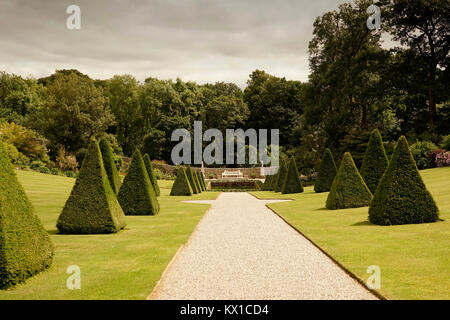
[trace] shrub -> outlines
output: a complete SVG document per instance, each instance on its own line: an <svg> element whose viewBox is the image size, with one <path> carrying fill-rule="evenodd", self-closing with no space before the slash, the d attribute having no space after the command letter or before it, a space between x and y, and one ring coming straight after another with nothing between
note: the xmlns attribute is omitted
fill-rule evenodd
<svg viewBox="0 0 450 320"><path fill-rule="evenodd" d="M108 177L111 187L116 195L119 191L121 182L114 160L114 156L110 145L108 141L104 138L100 140L99 146L101 151L101 153L104 167Z"/></svg>
<svg viewBox="0 0 450 320"><path fill-rule="evenodd" d="M193 177L196 184L197 190L198 188L198 190L200 194L203 190L202 186L200 185L199 176L198 178L198 173L195 171L193 171Z"/></svg>
<svg viewBox="0 0 450 320"><path fill-rule="evenodd" d="M64 174L67 178L68 177L75 178L76 177L76 173L72 171L65 171Z"/></svg>
<svg viewBox="0 0 450 320"><path fill-rule="evenodd" d="M64 146L60 146L58 150L58 153L56 159L57 166L63 171L67 170L76 171L78 167L78 163L75 156L72 154L66 152Z"/></svg>
<svg viewBox="0 0 450 320"><path fill-rule="evenodd" d="M196 183L195 182L194 176L192 170L190 166L188 166L186 170L187 177L189 181L191 187L193 191L193 194L197 194L200 193L200 192Z"/></svg>
<svg viewBox="0 0 450 320"><path fill-rule="evenodd" d="M60 175L60 172L58 168L52 168L51 170L51 174L54 175Z"/></svg>
<svg viewBox="0 0 450 320"><path fill-rule="evenodd" d="M280 161L280 165L278 174L275 185L274 186L274 191L277 192L281 192L283 187L284 182L286 178L287 170L287 166L285 160L281 159Z"/></svg>
<svg viewBox="0 0 450 320"><path fill-rule="evenodd" d="M35 214L33 207L24 190L17 179L15 171L5 151L4 144L0 141L0 221L1 225L0 230L0 289L6 289L23 282L30 277L48 268L52 264L53 250L53 246L47 233L39 219Z"/></svg>
<svg viewBox="0 0 450 320"><path fill-rule="evenodd" d="M209 177L209 179L214 179L214 175L212 174L210 174Z"/></svg>
<svg viewBox="0 0 450 320"><path fill-rule="evenodd" d="M429 167L429 162L428 157L430 153L434 150L438 149L438 147L433 143L428 141L424 141L422 142L417 142L412 145L411 144L411 149L410 149L415 161L418 168L421 169L425 169Z"/></svg>
<svg viewBox="0 0 450 320"><path fill-rule="evenodd" d="M439 167L446 167L450 166L450 152L444 152L436 155L436 165Z"/></svg>
<svg viewBox="0 0 450 320"><path fill-rule="evenodd" d="M389 163L389 161L386 155L381 136L380 132L376 128L371 135L368 146L366 152L364 156L363 161L360 172L362 177L372 194L375 192L377 186Z"/></svg>
<svg viewBox="0 0 450 320"><path fill-rule="evenodd" d="M26 156L20 152L19 151L19 155L17 160L17 164L21 166L25 167L30 165L30 159Z"/></svg>
<svg viewBox="0 0 450 320"><path fill-rule="evenodd" d="M446 135L448 136L443 137L442 148L448 151L450 151L450 135Z"/></svg>
<svg viewBox="0 0 450 320"><path fill-rule="evenodd" d="M406 138L403 135L399 140L389 165L378 186L369 209L369 221L374 224L383 225L394 225L424 223L437 221L439 213L436 204L427 189L421 177L409 148Z"/></svg>
<svg viewBox="0 0 450 320"><path fill-rule="evenodd" d="M350 153L346 152L344 155L339 169L333 182L330 192L326 201L326 208L333 210L368 206L372 198L372 194L365 183L356 167Z"/></svg>
<svg viewBox="0 0 450 320"><path fill-rule="evenodd" d="M256 178L256 174L255 173L251 173L250 176L251 179L255 179Z"/></svg>
<svg viewBox="0 0 450 320"><path fill-rule="evenodd" d="M144 161L139 150L137 148L133 156L129 169L118 194L118 200L126 215L155 215L159 213L160 207L156 195L145 166Z"/></svg>
<svg viewBox="0 0 450 320"><path fill-rule="evenodd" d="M40 167L44 167L46 165L43 162L39 161L32 161L30 164L30 169L35 170L39 170Z"/></svg>
<svg viewBox="0 0 450 320"><path fill-rule="evenodd" d="M170 195L173 196L191 196L193 193L193 191L188 180L185 169L181 166L177 168L177 173L176 178L172 187Z"/></svg>
<svg viewBox="0 0 450 320"><path fill-rule="evenodd" d="M153 168L151 161L151 160L148 154L145 154L143 158L147 171L148 174L153 187L157 197L158 196L160 195L160 189L158 185L156 177L154 173Z"/></svg>
<svg viewBox="0 0 450 320"><path fill-rule="evenodd" d="M204 178L202 172L197 171L197 175L201 188L202 186L202 191L206 191L206 185L204 181Z"/></svg>
<svg viewBox="0 0 450 320"><path fill-rule="evenodd" d="M17 163L19 156L19 152L15 146L9 143L5 142L3 142L3 144L5 151L9 158L13 163Z"/></svg>
<svg viewBox="0 0 450 320"><path fill-rule="evenodd" d="M314 187L314 191L318 193L330 191L332 184L337 172L337 169L331 152L329 149L325 149L322 158L318 174L315 183Z"/></svg>
<svg viewBox="0 0 450 320"><path fill-rule="evenodd" d="M51 171L48 167L42 166L43 167L39 167L38 170L40 173L48 174L52 172Z"/></svg>
<svg viewBox="0 0 450 320"><path fill-rule="evenodd" d="M301 180L297 169L296 163L294 159L291 159L288 168L282 191L283 194L287 194L300 193L304 191L303 188Z"/></svg>
<svg viewBox="0 0 450 320"><path fill-rule="evenodd" d="M430 153L427 158L428 160L428 168L434 168L438 167L438 164L436 163L436 159L439 154L445 153L445 150L439 149L440 150L435 150Z"/></svg>
<svg viewBox="0 0 450 320"><path fill-rule="evenodd" d="M103 163L99 146L96 140L92 139L76 181L69 197L57 221L57 227L61 233L68 234L94 234L113 233L117 232L125 227L125 217L123 212L110 185Z"/></svg>
<svg viewBox="0 0 450 320"><path fill-rule="evenodd" d="M274 175L267 175L266 177L263 185L262 188L263 191L267 191L271 190L270 187L271 189L271 184L273 180Z"/></svg>

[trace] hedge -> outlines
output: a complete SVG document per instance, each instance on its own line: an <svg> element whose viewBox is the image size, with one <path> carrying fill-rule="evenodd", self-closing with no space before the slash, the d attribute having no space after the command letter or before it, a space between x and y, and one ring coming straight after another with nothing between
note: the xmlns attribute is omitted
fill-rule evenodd
<svg viewBox="0 0 450 320"><path fill-rule="evenodd" d="M330 192L326 201L326 208L331 210L361 207L368 206L372 198L372 194L365 183L356 167L356 166L351 156L347 151L342 159L340 167L334 180Z"/></svg>
<svg viewBox="0 0 450 320"><path fill-rule="evenodd" d="M49 237L41 222L35 213L32 205L16 176L15 170L10 161L5 149L3 142L0 142L0 289L7 289L25 281L27 279L48 268L52 264L53 250L53 246Z"/></svg>
<svg viewBox="0 0 450 320"><path fill-rule="evenodd" d="M375 129L372 134L370 138L368 146L364 155L363 162L360 171L361 175L363 178L371 193L375 193L377 186L383 175L389 163L383 144L381 135L379 131Z"/></svg>
<svg viewBox="0 0 450 320"><path fill-rule="evenodd" d="M302 193L304 191L300 177L297 168L296 163L294 159L291 159L288 168L285 180L283 185L282 192L284 194Z"/></svg>
<svg viewBox="0 0 450 320"><path fill-rule="evenodd" d="M140 151L137 148L134 153L126 176L120 189L118 196L118 200L124 211L125 215L155 215L159 213L160 208L158 200L148 174Z"/></svg>
<svg viewBox="0 0 450 320"><path fill-rule="evenodd" d="M369 221L374 224L381 225L391 225L412 224L434 222L438 221L439 217L439 210L434 200L425 185L421 177L407 142L406 138L403 135L399 140L392 156L390 163L377 188L373 200L369 209Z"/></svg>
<svg viewBox="0 0 450 320"><path fill-rule="evenodd" d="M315 183L314 187L314 191L318 193L326 192L330 191L334 179L337 173L337 169L331 151L327 148L323 153L321 162L318 174Z"/></svg>
<svg viewBox="0 0 450 320"><path fill-rule="evenodd" d="M180 167L177 168L177 173L176 178L173 184L170 195L173 196L192 196L193 192L187 177L186 172L184 168L180 166Z"/></svg>
<svg viewBox="0 0 450 320"><path fill-rule="evenodd" d="M104 138L102 138L99 143L99 146L101 151L104 167L108 177L111 186L116 196L119 191L121 182L117 168L115 162L115 158L112 151L111 147L108 141Z"/></svg>
<svg viewBox="0 0 450 320"><path fill-rule="evenodd" d="M198 186L196 183L193 172L190 166L188 166L186 170L186 172L189 182L194 194L196 194L200 193L200 189L199 191Z"/></svg>
<svg viewBox="0 0 450 320"><path fill-rule="evenodd" d="M280 162L279 171L277 175L276 181L273 188L273 191L277 192L281 192L283 187L284 182L286 178L287 171L287 167L286 162L282 159L280 159Z"/></svg>
<svg viewBox="0 0 450 320"><path fill-rule="evenodd" d="M125 227L125 217L123 212L112 189L103 164L100 148L96 140L92 139L89 147L83 161L81 168L74 186L68 199L57 221L57 227L61 233L70 234L93 234L112 233L117 232Z"/></svg>
<svg viewBox="0 0 450 320"><path fill-rule="evenodd" d="M145 154L143 158L145 165L148 174L154 190L156 195L156 196L160 196L160 190L153 168L151 160L148 154Z"/></svg>

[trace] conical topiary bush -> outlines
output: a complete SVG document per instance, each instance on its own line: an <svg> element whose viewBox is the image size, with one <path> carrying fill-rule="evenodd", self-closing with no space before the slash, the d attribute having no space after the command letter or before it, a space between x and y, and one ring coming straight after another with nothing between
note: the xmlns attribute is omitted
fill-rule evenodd
<svg viewBox="0 0 450 320"><path fill-rule="evenodd" d="M200 176L202 183L204 187L205 192L207 189L207 185L205 179L205 178L202 172L198 173L200 174Z"/></svg>
<svg viewBox="0 0 450 320"><path fill-rule="evenodd" d="M203 190L200 184L198 173L195 171L193 171L193 175L197 188L200 194Z"/></svg>
<svg viewBox="0 0 450 320"><path fill-rule="evenodd" d="M92 139L87 152L84 158L81 169L70 195L57 221L57 227L61 233L72 234L95 234L112 233L117 232L125 227L125 217L112 188L105 170L100 149L96 140Z"/></svg>
<svg viewBox="0 0 450 320"><path fill-rule="evenodd" d="M372 202L369 209L369 221L374 224L383 225L391 225L412 224L434 222L438 221L439 217L439 210L434 200L425 185L421 177L409 148L406 138L403 135L399 140L391 159L390 163L377 188Z"/></svg>
<svg viewBox="0 0 450 320"><path fill-rule="evenodd" d="M170 195L173 196L190 196L194 193L193 192L187 177L186 172L184 168L180 166L177 170L176 178L172 187Z"/></svg>
<svg viewBox="0 0 450 320"><path fill-rule="evenodd" d="M151 160L148 154L145 154L143 158L145 166L154 190L157 197L158 196L160 195L160 188L159 188L157 180L153 170L153 166L152 165Z"/></svg>
<svg viewBox="0 0 450 320"><path fill-rule="evenodd" d="M104 167L108 177L111 187L116 195L119 191L121 182L118 171L116 167L112 150L110 145L108 141L104 138L102 138L99 143L99 146L101 151Z"/></svg>
<svg viewBox="0 0 450 320"><path fill-rule="evenodd" d="M200 193L200 190L198 190L198 187L195 181L194 175L192 170L190 166L188 166L186 170L186 174L188 178L189 182L194 194L196 194Z"/></svg>
<svg viewBox="0 0 450 320"><path fill-rule="evenodd" d="M275 190L275 186L276 186L279 174L279 171L281 170L277 170L277 172L272 175L272 178L269 185L268 186L268 191L273 191Z"/></svg>
<svg viewBox="0 0 450 320"><path fill-rule="evenodd" d="M282 189L282 193L285 194L301 193L304 191L300 177L297 168L296 163L294 159L291 159L288 168L284 184Z"/></svg>
<svg viewBox="0 0 450 320"><path fill-rule="evenodd" d="M271 183L273 179L274 176L272 175L267 175L264 182L262 190L265 191L269 191L271 187Z"/></svg>
<svg viewBox="0 0 450 320"><path fill-rule="evenodd" d="M326 208L333 210L340 209L361 207L368 206L372 198L372 194L365 183L356 167L356 166L351 156L347 151L342 159L340 167L334 180L330 192L326 201Z"/></svg>
<svg viewBox="0 0 450 320"><path fill-rule="evenodd" d="M53 246L48 235L39 218L35 215L33 207L24 190L17 179L15 171L5 150L3 143L0 140L0 289L6 289L14 286L22 282L40 272L48 268L52 263L53 251Z"/></svg>
<svg viewBox="0 0 450 320"><path fill-rule="evenodd" d="M370 191L374 193L389 163L389 161L386 155L384 147L382 142L382 138L380 133L376 128L370 137L368 146L366 150L360 172Z"/></svg>
<svg viewBox="0 0 450 320"><path fill-rule="evenodd" d="M315 183L314 187L314 191L318 193L326 192L330 191L334 179L337 173L337 169L331 152L327 147L323 153L319 170Z"/></svg>
<svg viewBox="0 0 450 320"><path fill-rule="evenodd" d="M200 186L202 191L205 191L206 189L205 185L204 184L204 180L203 182L202 176L203 176L201 172L198 171L196 172L199 183Z"/></svg>
<svg viewBox="0 0 450 320"><path fill-rule="evenodd" d="M156 215L159 211L160 207L153 187L149 177L140 151L137 148L133 155L131 163L118 195L119 202L123 209L125 215Z"/></svg>
<svg viewBox="0 0 450 320"><path fill-rule="evenodd" d="M273 191L277 192L281 192L283 187L284 182L286 178L287 171L287 167L286 162L282 159L280 159L280 163L279 172L278 172L276 181L274 185Z"/></svg>

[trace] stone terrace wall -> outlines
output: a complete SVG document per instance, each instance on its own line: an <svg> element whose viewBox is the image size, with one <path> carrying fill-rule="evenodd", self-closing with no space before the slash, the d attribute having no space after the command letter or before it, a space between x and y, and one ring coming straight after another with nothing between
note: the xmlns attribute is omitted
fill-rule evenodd
<svg viewBox="0 0 450 320"><path fill-rule="evenodd" d="M211 174L214 179L221 178L221 174L225 171L241 171L244 176L250 178L253 174L255 178L261 178L261 170L259 166L254 168L205 168L206 179L210 179ZM172 174L176 171L176 166L175 166L153 162L153 167L158 169L163 172ZM197 167L190 167L196 171L201 171L201 168Z"/></svg>

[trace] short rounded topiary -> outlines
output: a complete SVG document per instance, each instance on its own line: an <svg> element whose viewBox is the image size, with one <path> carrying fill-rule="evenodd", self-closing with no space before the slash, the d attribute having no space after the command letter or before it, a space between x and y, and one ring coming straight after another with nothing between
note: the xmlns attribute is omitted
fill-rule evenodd
<svg viewBox="0 0 450 320"><path fill-rule="evenodd" d="M170 195L173 196L192 196L193 192L187 177L186 172L184 168L180 166L180 167L177 168L176 178L172 187Z"/></svg>
<svg viewBox="0 0 450 320"><path fill-rule="evenodd" d="M52 263L53 251L53 246L47 233L38 217L35 215L33 207L24 190L17 179L15 171L6 152L2 142L0 140L0 289L6 289L14 286L22 282L40 272L48 268Z"/></svg>
<svg viewBox="0 0 450 320"><path fill-rule="evenodd" d="M140 151L136 149L126 176L118 194L118 200L124 211L125 215L156 215L159 211L160 207L153 187L149 177Z"/></svg>
<svg viewBox="0 0 450 320"><path fill-rule="evenodd" d="M143 158L145 166L154 190L157 197L158 196L160 195L160 188L159 188L157 180L153 170L153 166L152 165L151 160L148 154L145 154Z"/></svg>
<svg viewBox="0 0 450 320"><path fill-rule="evenodd" d="M200 193L200 191L196 182L196 180L194 177L193 171L189 165L186 169L186 174L188 178L190 184L194 194L196 194Z"/></svg>
<svg viewBox="0 0 450 320"><path fill-rule="evenodd" d="M379 131L375 129L372 134L369 140L368 146L366 150L360 172L370 191L374 193L389 163L383 144L381 135Z"/></svg>
<svg viewBox="0 0 450 320"><path fill-rule="evenodd" d="M413 224L439 221L439 211L437 206L431 195L424 184L408 145L406 138L403 135L399 140L391 159L390 163L377 188L372 202L369 209L369 221L374 224L383 225L390 225Z"/></svg>
<svg viewBox="0 0 450 320"><path fill-rule="evenodd" d="M318 174L315 183L314 187L314 191L318 193L326 192L330 191L334 179L337 173L337 169L330 149L326 148L324 152L322 157L320 166Z"/></svg>
<svg viewBox="0 0 450 320"><path fill-rule="evenodd" d="M274 184L273 191L277 192L281 192L286 178L287 171L287 167L286 162L282 159L280 159L280 164L279 169L277 175L276 181Z"/></svg>
<svg viewBox="0 0 450 320"><path fill-rule="evenodd" d="M282 191L283 194L285 194L302 193L304 191L300 177L297 168L296 163L294 159L291 159L288 168L285 180Z"/></svg>
<svg viewBox="0 0 450 320"><path fill-rule="evenodd" d="M109 180L104 167L100 149L96 140L92 139L89 147L83 161L82 166L70 195L57 221L57 227L61 233L72 234L92 234L113 233L117 232L125 227L125 216L110 185Z"/></svg>
<svg viewBox="0 0 450 320"><path fill-rule="evenodd" d="M368 206L372 198L372 194L365 183L356 167L356 166L351 156L347 151L342 159L340 167L334 180L326 202L326 208L331 210L361 207Z"/></svg>
<svg viewBox="0 0 450 320"><path fill-rule="evenodd" d="M104 138L102 138L99 143L99 146L101 151L104 167L108 177L111 187L116 195L119 191L121 182L120 179L115 162L113 153L110 145L108 141Z"/></svg>

